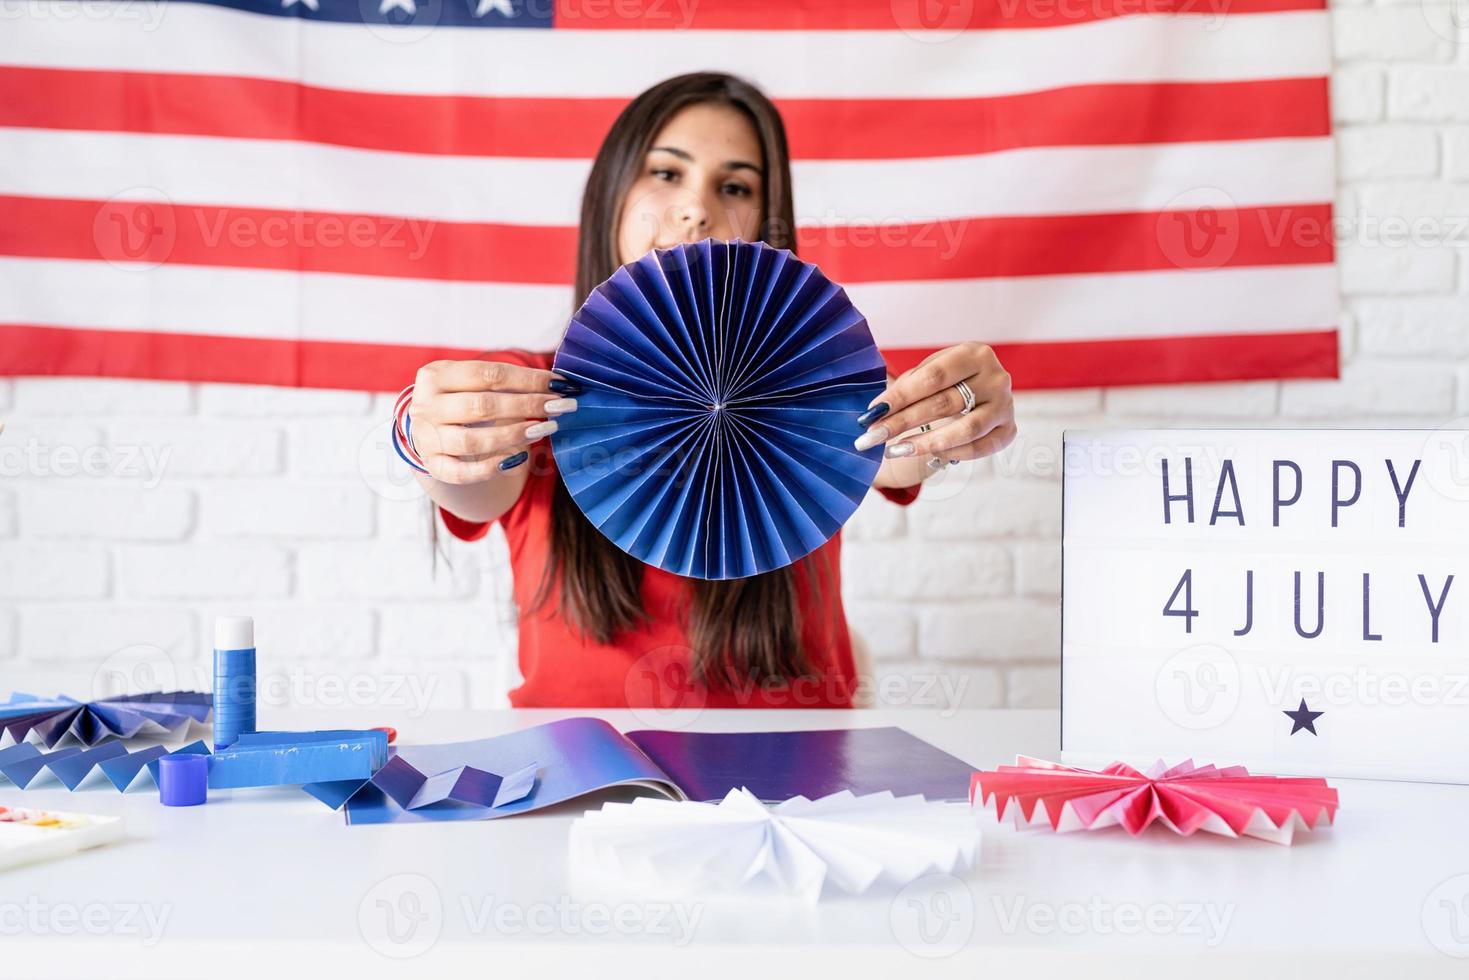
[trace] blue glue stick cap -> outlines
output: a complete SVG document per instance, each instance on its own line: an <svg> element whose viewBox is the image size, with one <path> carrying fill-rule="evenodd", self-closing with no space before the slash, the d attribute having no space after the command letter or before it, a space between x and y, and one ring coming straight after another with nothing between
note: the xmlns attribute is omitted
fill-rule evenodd
<svg viewBox="0 0 1469 980"><path fill-rule="evenodd" d="M192 806L205 803L207 799L208 765L207 756L198 754L176 754L160 757L158 773L161 803L166 806Z"/></svg>

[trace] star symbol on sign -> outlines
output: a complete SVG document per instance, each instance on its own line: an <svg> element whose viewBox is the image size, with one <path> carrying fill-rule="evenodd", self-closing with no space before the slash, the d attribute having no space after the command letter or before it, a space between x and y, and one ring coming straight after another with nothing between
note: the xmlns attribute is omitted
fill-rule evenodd
<svg viewBox="0 0 1469 980"><path fill-rule="evenodd" d="M477 0L477 6L473 14L477 18L482 18L492 10L506 18L513 18L515 14L513 0Z"/></svg>
<svg viewBox="0 0 1469 980"><path fill-rule="evenodd" d="M1298 709L1294 710L1282 710L1283 714L1292 719L1293 725L1290 734L1294 735L1298 731L1304 730L1309 732L1314 736L1318 735L1314 726L1315 720L1325 713L1321 711L1310 711L1305 701L1301 699Z"/></svg>
<svg viewBox="0 0 1469 980"><path fill-rule="evenodd" d="M290 8L299 2L304 6L312 11L319 12L319 5L318 0L282 0L282 9Z"/></svg>

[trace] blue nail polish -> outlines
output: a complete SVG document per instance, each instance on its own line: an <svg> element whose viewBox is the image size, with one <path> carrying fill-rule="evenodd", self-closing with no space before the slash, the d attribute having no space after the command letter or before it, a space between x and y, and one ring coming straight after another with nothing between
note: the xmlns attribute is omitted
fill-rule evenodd
<svg viewBox="0 0 1469 980"><path fill-rule="evenodd" d="M886 403L878 403L859 416L857 420L859 426L864 428L869 426L874 422L883 417L890 411L890 405Z"/></svg>
<svg viewBox="0 0 1469 980"><path fill-rule="evenodd" d="M529 452L522 451L503 460L499 465L500 471L507 471L525 463L529 456Z"/></svg>
<svg viewBox="0 0 1469 980"><path fill-rule="evenodd" d="M582 393L582 388L581 384L573 380L567 379L554 379L548 382L548 388L553 392L564 395L576 395Z"/></svg>

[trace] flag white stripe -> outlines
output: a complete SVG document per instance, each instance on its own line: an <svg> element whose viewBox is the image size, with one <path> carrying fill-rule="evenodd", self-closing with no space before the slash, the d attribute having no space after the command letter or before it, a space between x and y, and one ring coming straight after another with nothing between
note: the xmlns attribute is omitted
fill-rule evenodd
<svg viewBox="0 0 1469 980"><path fill-rule="evenodd" d="M82 261L0 258L0 321L41 326L79 326L94 329L279 339L321 340L479 348L523 346L539 350L555 348L572 311L571 289L563 286L453 283L313 273L176 266L149 266Z"/></svg>
<svg viewBox="0 0 1469 980"><path fill-rule="evenodd" d="M0 128L0 194L106 201L120 195L130 200L385 215L431 220L574 226L590 161L459 157L407 154L278 141ZM1331 198L1334 151L1329 137L1101 147L1033 148L972 156L909 160L812 161L792 163L797 220L804 225L882 225L987 216L1105 213L1160 210L1177 204L1245 207L1323 202Z"/></svg>
<svg viewBox="0 0 1469 980"><path fill-rule="evenodd" d="M323 274L178 266L138 267L98 262L0 258L0 323L245 337L437 345L474 349L512 347L554 349L572 310L571 290L558 286L452 283ZM847 292L866 316L880 345L893 348L941 346L981 337L993 342L1125 338L1254 333L1329 327L1337 319L1333 265L853 285ZM287 324L300 324L300 334L282 333Z"/></svg>
<svg viewBox="0 0 1469 980"><path fill-rule="evenodd" d="M987 342L1068 341L1263 333L1329 328L1337 322L1336 273L1333 264L962 280L854 284L846 290L872 325L881 347L942 347L982 338Z"/></svg>
<svg viewBox="0 0 1469 980"><path fill-rule="evenodd" d="M1051 28L967 32L940 42L920 40L900 31L606 31L440 28L424 31L271 17L188 3L86 4L89 14L33 0L0 0L0 63L44 67L214 74L291 80L349 90L431 95L629 97L672 75L695 70L725 70L748 77L776 98L935 98L992 96L1095 83L1167 81L1221 81L1326 76L1332 66L1325 10L1226 16L1135 15Z"/></svg>

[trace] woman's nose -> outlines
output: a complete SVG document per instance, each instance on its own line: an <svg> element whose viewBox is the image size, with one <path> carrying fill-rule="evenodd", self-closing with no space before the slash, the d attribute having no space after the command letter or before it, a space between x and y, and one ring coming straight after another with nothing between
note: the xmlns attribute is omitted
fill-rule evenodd
<svg viewBox="0 0 1469 980"><path fill-rule="evenodd" d="M701 201L691 199L680 202L675 215L675 223L680 230L690 229L701 231L708 229L710 221L708 210Z"/></svg>

